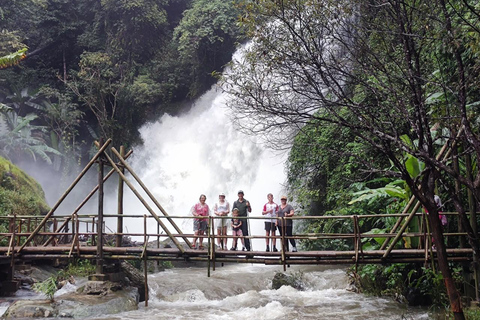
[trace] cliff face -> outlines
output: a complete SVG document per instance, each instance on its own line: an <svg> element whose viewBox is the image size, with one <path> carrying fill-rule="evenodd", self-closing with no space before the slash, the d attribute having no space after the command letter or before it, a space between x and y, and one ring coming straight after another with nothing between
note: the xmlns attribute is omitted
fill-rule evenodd
<svg viewBox="0 0 480 320"><path fill-rule="evenodd" d="M23 215L44 215L49 211L49 207L46 202L44 192L39 183L5 158L0 157L0 216L4 216L12 214Z"/></svg>

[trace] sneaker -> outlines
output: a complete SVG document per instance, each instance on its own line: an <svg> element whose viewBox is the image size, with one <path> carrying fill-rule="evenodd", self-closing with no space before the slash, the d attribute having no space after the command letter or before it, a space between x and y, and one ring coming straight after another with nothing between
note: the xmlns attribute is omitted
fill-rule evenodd
<svg viewBox="0 0 480 320"><path fill-rule="evenodd" d="M232 251L236 251L236 249L237 248L233 247L229 249Z"/></svg>
<svg viewBox="0 0 480 320"><path fill-rule="evenodd" d="M246 248L244 247L243 246L242 251L246 251Z"/></svg>
<svg viewBox="0 0 480 320"><path fill-rule="evenodd" d="M270 252L270 248L267 244L266 248L266 252Z"/></svg>
<svg viewBox="0 0 480 320"><path fill-rule="evenodd" d="M273 250L271 251L275 252L278 252L277 248L274 246L273 245Z"/></svg>
<svg viewBox="0 0 480 320"><path fill-rule="evenodd" d="M295 247L293 247L292 250L292 252L297 252L297 248Z"/></svg>

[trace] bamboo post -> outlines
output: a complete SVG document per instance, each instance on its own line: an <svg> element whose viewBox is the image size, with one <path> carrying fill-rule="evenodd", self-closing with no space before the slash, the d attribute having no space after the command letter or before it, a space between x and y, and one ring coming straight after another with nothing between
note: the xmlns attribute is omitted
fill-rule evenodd
<svg viewBox="0 0 480 320"><path fill-rule="evenodd" d="M119 176L118 181L118 187L117 208L117 212L119 216L118 218L117 216L117 227L116 246L121 248L123 240L122 234L123 232L123 217L120 216L123 215L123 194L124 186L123 181ZM125 151L124 146L120 146L120 155L123 160L125 157ZM124 174L124 168L120 167L122 174Z"/></svg>
<svg viewBox="0 0 480 320"><path fill-rule="evenodd" d="M213 270L214 272L216 267L215 260L216 248L214 220L210 215L209 220L209 226L211 226L211 229L212 241L211 241L209 236L209 248L212 261L213 265Z"/></svg>
<svg viewBox="0 0 480 320"><path fill-rule="evenodd" d="M77 253L79 256L80 252L80 238L79 240L80 234L80 220L78 214L75 214L76 224L77 235L76 239Z"/></svg>
<svg viewBox="0 0 480 320"><path fill-rule="evenodd" d="M190 248L192 247L190 242L187 237L183 236L183 232L181 230L169 216L168 214L145 185L144 184L131 167L127 164L125 160L122 159L120 155L116 149L112 147L111 149L114 153L119 159L119 160L122 164L130 173L142 188L147 194L157 207L163 214L167 219L173 227L174 227L178 234L182 235L182 237L185 242ZM183 252L183 247L182 249L182 254Z"/></svg>
<svg viewBox="0 0 480 320"><path fill-rule="evenodd" d="M358 266L359 250L359 240L360 238L358 232L357 233L358 229L357 227L358 225L358 218L356 215L352 216L352 217L354 228L354 242L355 260L355 272L359 271L358 270Z"/></svg>
<svg viewBox="0 0 480 320"><path fill-rule="evenodd" d="M285 235L286 231L285 222L285 218L283 217L281 217L282 225L281 224L282 232L281 239L282 243L282 247L281 258L283 263L283 267L284 273L286 270L286 260L285 247L286 249L285 242Z"/></svg>
<svg viewBox="0 0 480 320"><path fill-rule="evenodd" d="M95 224L96 226L95 220L96 220L94 216L92 219L92 245L92 246L96 246L96 239L94 235L93 234L94 232L95 234Z"/></svg>
<svg viewBox="0 0 480 320"><path fill-rule="evenodd" d="M161 248L160 247L160 235L159 237L160 231L160 225L157 223L157 249ZM157 268L160 264L160 262L158 259L157 262Z"/></svg>
<svg viewBox="0 0 480 320"><path fill-rule="evenodd" d="M58 232L56 231L58 227L58 222L57 218L54 217L53 226L53 228L54 232ZM54 247L56 245L56 241L54 241L53 244Z"/></svg>
<svg viewBox="0 0 480 320"><path fill-rule="evenodd" d="M15 251L14 250L15 238L16 234L15 236L16 227L15 229L16 218L16 214L14 214L12 219L11 217L10 220L10 226L11 236L9 246L7 253L7 256L9 256L11 252Z"/></svg>
<svg viewBox="0 0 480 320"><path fill-rule="evenodd" d="M211 217L209 215L208 219L207 234L207 243L208 253L207 251L208 260L207 277L210 277L211 261L210 252L211 254L211 237L210 226L211 228L210 221Z"/></svg>
<svg viewBox="0 0 480 320"><path fill-rule="evenodd" d="M23 219L19 219L18 222L18 234L20 234L22 233L22 223ZM21 236L19 235L17 241L18 244L22 243L21 242Z"/></svg>
<svg viewBox="0 0 480 320"><path fill-rule="evenodd" d="M185 251L182 245L178 241L170 232L154 211L143 198L136 189L125 176L126 175L122 174L118 167L112 159L106 153L105 156L112 166L127 185L137 197L144 206L162 227L163 229L174 243L181 252L182 254L186 252ZM124 160L120 158L120 160L124 165L126 164ZM118 153L113 148L114 153L118 154ZM125 166L127 169L129 168Z"/></svg>
<svg viewBox="0 0 480 320"><path fill-rule="evenodd" d="M83 170L80 173L74 181L69 187L66 191L57 202L45 216L41 222L33 232L27 239L23 245L18 249L18 253L22 250L41 229L55 211L67 196L81 179L100 156L112 141L111 139L108 139L98 151Z"/></svg>
<svg viewBox="0 0 480 320"><path fill-rule="evenodd" d="M71 247L68 256L70 258L73 252L76 242L77 237L76 228L75 229L76 224L74 223L75 219L75 217L73 217L72 222L72 231L73 237Z"/></svg>
<svg viewBox="0 0 480 320"><path fill-rule="evenodd" d="M148 307L148 302L149 298L148 293L148 257L147 249L148 245L147 230L147 215L144 214L144 264L144 268L145 288L145 307Z"/></svg>
<svg viewBox="0 0 480 320"><path fill-rule="evenodd" d="M458 176L460 173L459 163L458 156L458 151L456 147L453 151L454 155L453 160L453 169ZM461 194L461 187L459 182L456 178L454 184L456 194L459 195ZM460 217L458 217L457 222L457 231L460 233L465 231L462 224ZM466 244L465 237L459 236L459 244L460 248L465 248ZM448 245L448 240L447 243Z"/></svg>
<svg viewBox="0 0 480 320"><path fill-rule="evenodd" d="M103 248L104 241L103 236L103 223L104 219L103 214L104 205L103 201L104 197L104 192L103 188L104 186L103 182L104 174L104 166L103 157L99 156L98 159L98 197L97 230L97 249L96 270L96 274L103 274L103 260L104 255ZM102 144L103 140L100 140L100 144Z"/></svg>

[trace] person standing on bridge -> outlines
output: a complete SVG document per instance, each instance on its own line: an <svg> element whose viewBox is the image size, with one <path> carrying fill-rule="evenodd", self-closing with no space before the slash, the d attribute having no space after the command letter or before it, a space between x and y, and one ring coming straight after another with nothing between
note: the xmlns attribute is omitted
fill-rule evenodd
<svg viewBox="0 0 480 320"><path fill-rule="evenodd" d="M277 252L275 235L276 231L276 214L279 206L273 202L273 194L269 193L267 196L268 201L263 208L262 215L266 216L265 224L266 238L266 252L270 252L270 245L269 247L270 239L270 233L273 238L271 238L272 250L273 252Z"/></svg>
<svg viewBox="0 0 480 320"><path fill-rule="evenodd" d="M219 218L228 216L230 209L229 203L225 199L225 194L220 192L219 197L219 202L215 203L213 211L216 218L214 221L217 229L217 236L223 236L223 238L217 238L217 245L223 249L227 249L227 231L228 219L224 218Z"/></svg>
<svg viewBox="0 0 480 320"><path fill-rule="evenodd" d="M197 249L196 245L198 237L200 238L199 245L198 249L204 249L203 244L203 236L208 226L208 218L201 218L204 217L208 217L210 212L209 207L205 202L207 197L202 193L199 198L199 203L195 204L191 209L192 215L196 217L194 220L194 232L193 245L193 249Z"/></svg>
<svg viewBox="0 0 480 320"><path fill-rule="evenodd" d="M242 222L241 228L243 236L245 237L245 246L248 252L251 250L249 235L248 226L248 220L242 217L248 217L248 213L251 212L251 206L249 202L249 201L244 198L244 193L241 189L238 192L238 200L235 201L233 205L233 209L237 208L238 210L238 215Z"/></svg>
<svg viewBox="0 0 480 320"><path fill-rule="evenodd" d="M281 204L279 209L277 213L277 220L277 225L280 235L290 237L289 241L292 246L292 252L297 252L296 244L295 239L292 238L293 232L293 221L290 219L282 219L285 217L294 217L294 211L293 207L289 204L287 204L287 196L281 196ZM287 240L284 244L285 246L285 250L289 252L289 245Z"/></svg>

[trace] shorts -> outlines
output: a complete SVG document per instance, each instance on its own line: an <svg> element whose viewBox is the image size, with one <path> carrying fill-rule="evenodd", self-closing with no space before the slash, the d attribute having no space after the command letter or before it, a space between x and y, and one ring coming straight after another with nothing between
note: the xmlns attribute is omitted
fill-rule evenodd
<svg viewBox="0 0 480 320"><path fill-rule="evenodd" d="M232 232L233 237L234 236L238 236L242 237L243 235L243 233L241 229L240 228L237 230L234 229Z"/></svg>
<svg viewBox="0 0 480 320"><path fill-rule="evenodd" d="M215 228L220 228L228 226L228 222L229 222L231 218L227 218L225 215L225 219L221 219L217 218L214 219L214 224Z"/></svg>
<svg viewBox="0 0 480 320"><path fill-rule="evenodd" d="M207 229L208 223L208 219L198 219L200 220L195 219L194 222L194 226L193 230L196 231L206 231Z"/></svg>
<svg viewBox="0 0 480 320"><path fill-rule="evenodd" d="M271 231L274 232L276 231L276 227L275 222L265 222L265 230L269 232Z"/></svg>

